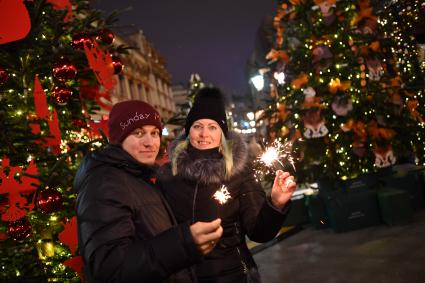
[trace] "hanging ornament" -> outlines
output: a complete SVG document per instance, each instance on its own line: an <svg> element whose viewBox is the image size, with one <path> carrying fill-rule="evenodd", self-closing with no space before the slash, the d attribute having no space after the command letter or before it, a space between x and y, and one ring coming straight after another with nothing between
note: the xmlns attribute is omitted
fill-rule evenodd
<svg viewBox="0 0 425 283"><path fill-rule="evenodd" d="M369 71L369 79L375 81L379 81L384 72L380 60L376 58L375 58L366 59L366 61L367 67Z"/></svg>
<svg viewBox="0 0 425 283"><path fill-rule="evenodd" d="M314 0L315 4L319 6L320 9L323 16L324 21L325 25L329 26L330 25L333 23L336 18L336 16L332 8L335 8L336 6L336 0Z"/></svg>
<svg viewBox="0 0 425 283"><path fill-rule="evenodd" d="M331 106L333 111L339 116L345 116L353 109L352 100L346 96L335 96L335 98Z"/></svg>
<svg viewBox="0 0 425 283"><path fill-rule="evenodd" d="M53 89L52 93L52 97L53 96L55 100L58 105L66 105L70 99L70 98L72 94L73 93L71 88L64 86L57 86Z"/></svg>
<svg viewBox="0 0 425 283"><path fill-rule="evenodd" d="M85 45L89 48L91 48L93 46L92 41L88 33L86 32L83 32L73 35L72 40L72 45L74 49L79 50L84 50L84 45Z"/></svg>
<svg viewBox="0 0 425 283"><path fill-rule="evenodd" d="M392 149L391 145L380 147L376 145L374 145L375 162L375 166L379 167L377 168L382 168L391 166L391 165L395 164L396 160L396 158Z"/></svg>
<svg viewBox="0 0 425 283"><path fill-rule="evenodd" d="M305 96L304 103L303 101L302 108L304 109L317 108L321 108L320 97L316 97L316 92L313 88L309 86L310 87L305 88L303 92L303 93Z"/></svg>
<svg viewBox="0 0 425 283"><path fill-rule="evenodd" d="M112 56L112 62L114 69L114 74L119 74L122 70L124 66L120 57L116 56Z"/></svg>
<svg viewBox="0 0 425 283"><path fill-rule="evenodd" d="M378 27L377 19L375 18L365 18L359 22L357 29L356 28L355 32L358 33L365 35L371 35L375 34Z"/></svg>
<svg viewBox="0 0 425 283"><path fill-rule="evenodd" d="M9 223L7 232L10 238L14 239L15 240L21 240L26 238L30 235L31 231L31 225L29 221L25 219L19 219L21 220L14 221Z"/></svg>
<svg viewBox="0 0 425 283"><path fill-rule="evenodd" d="M0 85L4 84L7 80L9 76L7 71L3 68L0 65Z"/></svg>
<svg viewBox="0 0 425 283"><path fill-rule="evenodd" d="M115 38L115 37L112 31L106 28L102 29L101 29L96 37L96 39L98 42L102 42L108 45L112 44Z"/></svg>
<svg viewBox="0 0 425 283"><path fill-rule="evenodd" d="M327 135L329 131L328 130L325 124L325 120L321 115L321 110L319 109L312 109L307 111L303 118L304 126L305 127L304 136L305 137L309 139L314 138L319 138Z"/></svg>
<svg viewBox="0 0 425 283"><path fill-rule="evenodd" d="M59 81L64 82L72 79L75 78L77 71L76 67L74 66L70 60L64 57L61 57L53 66L53 73L54 75Z"/></svg>
<svg viewBox="0 0 425 283"><path fill-rule="evenodd" d="M54 189L48 188L46 188L41 191L38 195L37 200L37 204L40 209L43 213L51 213L60 210L62 206L62 197L61 193Z"/></svg>
<svg viewBox="0 0 425 283"><path fill-rule="evenodd" d="M329 68L332 62L333 55L329 47L325 45L317 45L312 51L312 63L314 68L317 74L318 73L324 69Z"/></svg>

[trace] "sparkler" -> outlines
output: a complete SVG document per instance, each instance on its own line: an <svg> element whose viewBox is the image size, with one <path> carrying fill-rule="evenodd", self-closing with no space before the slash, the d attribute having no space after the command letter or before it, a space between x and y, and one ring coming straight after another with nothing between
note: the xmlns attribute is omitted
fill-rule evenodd
<svg viewBox="0 0 425 283"><path fill-rule="evenodd" d="M294 157L291 155L291 151L293 143L291 142L282 143L276 139L271 145L266 147L264 151L254 162L254 174L257 181L262 180L264 176L275 172L271 172L276 170L275 165L277 163L280 165L282 170L287 171L289 168L283 164L281 160L286 160L291 166L294 172L296 171Z"/></svg>
<svg viewBox="0 0 425 283"><path fill-rule="evenodd" d="M219 190L216 191L213 196L214 199L217 200L220 205L217 205L217 217L220 218L221 218L220 207L228 201L231 197L231 196L226 186L224 185L222 185Z"/></svg>
<svg viewBox="0 0 425 283"><path fill-rule="evenodd" d="M259 157L260 161L266 165L268 167L269 167L273 166L274 162L278 162L282 167L285 167L279 159L286 159L290 164L294 170L295 171L296 171L293 157L291 154L292 144L292 142L287 142L283 144L282 143L278 141L274 141L271 146L267 147L266 148L263 154Z"/></svg>
<svg viewBox="0 0 425 283"><path fill-rule="evenodd" d="M224 185L222 185L221 188L214 193L213 198L218 201L218 203L222 205L226 203L231 197L231 196L226 186Z"/></svg>

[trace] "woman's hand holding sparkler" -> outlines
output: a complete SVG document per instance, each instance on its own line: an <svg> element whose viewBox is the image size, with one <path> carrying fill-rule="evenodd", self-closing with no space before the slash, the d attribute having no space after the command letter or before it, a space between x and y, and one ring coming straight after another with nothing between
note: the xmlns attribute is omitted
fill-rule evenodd
<svg viewBox="0 0 425 283"><path fill-rule="evenodd" d="M210 222L196 222L190 226L190 230L194 241L197 246L199 251L204 255L205 255L212 251L220 239L223 233L223 229L221 225L221 219L217 219Z"/></svg>
<svg viewBox="0 0 425 283"><path fill-rule="evenodd" d="M284 172L281 170L277 170L272 189L271 196L272 204L281 210L290 199L296 188L296 183L293 176L291 176L288 172Z"/></svg>

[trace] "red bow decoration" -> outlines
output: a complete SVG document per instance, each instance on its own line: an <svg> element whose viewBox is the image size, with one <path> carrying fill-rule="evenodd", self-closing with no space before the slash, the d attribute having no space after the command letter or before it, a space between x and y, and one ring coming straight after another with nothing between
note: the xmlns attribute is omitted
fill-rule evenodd
<svg viewBox="0 0 425 283"><path fill-rule="evenodd" d="M3 212L1 217L2 221L15 221L26 216L27 212L32 210L34 207L33 199L29 202L23 195L28 195L33 193L37 190L37 186L40 185L40 181L34 177L25 176L24 173L33 176L38 175L38 170L36 165L32 159L25 171L19 166L10 166L10 158L4 157L2 161L2 171L0 171L0 177L1 181L0 186L0 194L8 194L8 208ZM18 182L15 178L16 174L20 174L21 176ZM8 174L5 173L5 168L9 168Z"/></svg>
<svg viewBox="0 0 425 283"><path fill-rule="evenodd" d="M84 274L83 269L84 271L84 265L83 260L81 256L75 256L63 262L64 265L72 269L76 272L77 272L80 277L81 281L84 281Z"/></svg>
<svg viewBox="0 0 425 283"><path fill-rule="evenodd" d="M112 110L110 93L108 91L104 92L100 92L99 87L98 85L90 85L88 81L81 80L80 82L81 86L80 87L80 91L81 97L90 99L95 100L98 105L104 109L109 111ZM106 102L104 101L108 102L110 103L104 103Z"/></svg>
<svg viewBox="0 0 425 283"><path fill-rule="evenodd" d="M70 251L75 256L63 262L64 265L69 267L78 273L82 281L84 277L83 270L83 260L81 256L76 255L76 249L78 245L77 221L75 216L69 221L64 224L64 229L58 236L60 241L69 247Z"/></svg>
<svg viewBox="0 0 425 283"><path fill-rule="evenodd" d="M69 1L71 0L47 0L48 3L52 4L53 8L56 10L62 10L66 9L67 11L67 13L64 19L64 22L68 22L71 19L72 15L72 3Z"/></svg>
<svg viewBox="0 0 425 283"><path fill-rule="evenodd" d="M339 78L335 78L337 79L331 79L331 80L328 85L329 91L334 94L338 91L342 91L343 92L351 87L351 81L345 81L341 82Z"/></svg>
<svg viewBox="0 0 425 283"><path fill-rule="evenodd" d="M356 26L361 20L368 18L372 20L377 21L377 15L376 17L373 13L373 8L370 4L369 0L361 0L358 7L359 11L357 16L352 19L351 24L352 26Z"/></svg>
<svg viewBox="0 0 425 283"><path fill-rule="evenodd" d="M292 88L297 89L301 88L304 85L309 81L308 75L304 74L301 74L291 82L291 84Z"/></svg>
<svg viewBox="0 0 425 283"><path fill-rule="evenodd" d="M44 91L39 80L36 74L34 84L34 102L37 116L41 119L47 120L49 127L51 137L46 137L39 141L46 147L52 147L55 154L59 156L60 152L61 136L59 125L59 122L57 113L55 109L50 113L48 109L47 99ZM40 126L36 124L31 124L32 134L39 134L41 131Z"/></svg>
<svg viewBox="0 0 425 283"><path fill-rule="evenodd" d="M85 45L84 46L85 53L89 63L90 68L93 70L99 83L105 88L107 92L113 89L116 83L114 76L114 69L112 57L108 51L104 51L100 48L96 42L93 42L93 47L90 48Z"/></svg>
<svg viewBox="0 0 425 283"><path fill-rule="evenodd" d="M383 128L379 127L377 122L373 120L370 123L369 121L368 127L367 129L370 136L375 140L379 139L382 140L392 140L392 139L396 134L397 133L393 130L388 128Z"/></svg>
<svg viewBox="0 0 425 283"><path fill-rule="evenodd" d="M272 62L278 61L279 60L285 63L288 63L289 59L289 57L285 50L277 50L273 48L273 49L270 50L266 56L266 59L271 61Z"/></svg>
<svg viewBox="0 0 425 283"><path fill-rule="evenodd" d="M71 219L72 220L66 222L64 226L64 230L60 233L59 234L59 240L63 243L68 246L72 254L75 255L77 244L78 246L77 227L77 220L75 216Z"/></svg>
<svg viewBox="0 0 425 283"><path fill-rule="evenodd" d="M25 38L29 32L31 28L31 21L26 7L23 0L0 0L0 44L3 44L19 40Z"/></svg>
<svg viewBox="0 0 425 283"><path fill-rule="evenodd" d="M100 129L108 138L109 136L109 132L108 121L107 119L103 119L99 121L92 121L92 120L89 122L90 132L93 138L100 137L101 137Z"/></svg>

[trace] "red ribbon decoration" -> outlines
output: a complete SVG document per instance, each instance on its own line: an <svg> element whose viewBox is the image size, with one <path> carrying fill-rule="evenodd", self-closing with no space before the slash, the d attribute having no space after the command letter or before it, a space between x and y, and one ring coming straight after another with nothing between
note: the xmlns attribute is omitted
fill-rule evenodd
<svg viewBox="0 0 425 283"><path fill-rule="evenodd" d="M114 69L113 62L111 54L107 50L103 51L96 42L93 42L93 47L90 48L85 45L84 46L85 53L89 63L90 68L93 70L99 83L105 88L107 92L113 89L116 83L114 76Z"/></svg>
<svg viewBox="0 0 425 283"><path fill-rule="evenodd" d="M72 3L69 1L71 0L47 0L48 3L52 4L53 8L56 10L62 10L66 9L67 10L67 14L65 15L64 22L68 22L71 19L72 15Z"/></svg>
<svg viewBox="0 0 425 283"><path fill-rule="evenodd" d="M53 151L55 155L60 155L61 134L59 126L59 122L57 113L55 109L51 112L48 109L47 99L44 91L39 80L38 76L36 74L34 84L34 102L37 116L41 119L47 120L51 136L44 138L39 141L46 147L52 147ZM30 126L33 134L39 134L41 130L40 125L36 124L31 124Z"/></svg>
<svg viewBox="0 0 425 283"><path fill-rule="evenodd" d="M35 192L40 184L40 181L34 177L22 176L23 173L34 176L38 174L38 170L34 161L32 160L25 171L19 166L10 166L10 160L8 157L4 157L2 161L2 171L0 171L0 177L1 181L0 188L0 194L8 194L8 208L3 212L1 217L2 221L15 221L26 216L26 214L34 208L34 203L32 199L30 202L22 195L28 195ZM19 182L14 178L18 172L21 176ZM5 173L5 168L9 168L8 174Z"/></svg>
<svg viewBox="0 0 425 283"><path fill-rule="evenodd" d="M76 255L76 248L78 245L77 222L75 215L70 221L66 222L64 226L64 230L58 236L60 241L69 247L70 251L75 256L63 262L64 265L69 267L78 273L82 281L84 277L83 270L83 260L81 256Z"/></svg>

